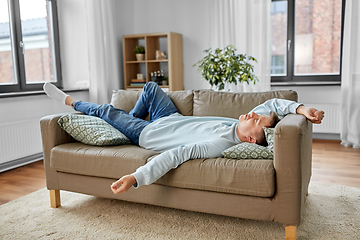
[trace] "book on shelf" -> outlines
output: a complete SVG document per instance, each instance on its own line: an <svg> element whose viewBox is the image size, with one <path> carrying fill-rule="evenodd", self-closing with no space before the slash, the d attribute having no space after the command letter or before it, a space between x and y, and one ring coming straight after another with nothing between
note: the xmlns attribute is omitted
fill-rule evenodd
<svg viewBox="0 0 360 240"><path fill-rule="evenodd" d="M145 85L145 81L144 83L130 83L130 86L143 87Z"/></svg>
<svg viewBox="0 0 360 240"><path fill-rule="evenodd" d="M147 82L143 79L133 79L132 78L131 83L144 83Z"/></svg>
<svg viewBox="0 0 360 240"><path fill-rule="evenodd" d="M143 87L145 85L146 81L143 79L131 79L130 86L135 87Z"/></svg>

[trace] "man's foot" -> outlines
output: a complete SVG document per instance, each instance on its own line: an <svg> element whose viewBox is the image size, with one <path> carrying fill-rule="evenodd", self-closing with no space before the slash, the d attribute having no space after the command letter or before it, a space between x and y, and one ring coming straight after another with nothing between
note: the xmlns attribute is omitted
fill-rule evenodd
<svg viewBox="0 0 360 240"><path fill-rule="evenodd" d="M46 82L43 87L44 90L47 95L51 98L58 101L64 103L65 105L65 100L68 96L67 94L62 91L52 84L48 82Z"/></svg>
<svg viewBox="0 0 360 240"><path fill-rule="evenodd" d="M65 104L67 103L65 101L68 96L68 95L49 82L46 82L43 86L43 88L45 92L49 97L53 99L61 102Z"/></svg>
<svg viewBox="0 0 360 240"><path fill-rule="evenodd" d="M76 100L74 99L62 91L52 84L48 82L46 82L43 86L43 88L46 94L51 98L61 102L69 106L70 106L74 107L73 102Z"/></svg>

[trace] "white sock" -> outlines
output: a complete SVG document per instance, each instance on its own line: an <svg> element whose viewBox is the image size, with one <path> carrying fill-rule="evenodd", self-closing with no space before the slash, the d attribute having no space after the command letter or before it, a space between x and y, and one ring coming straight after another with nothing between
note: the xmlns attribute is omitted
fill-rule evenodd
<svg viewBox="0 0 360 240"><path fill-rule="evenodd" d="M61 102L65 104L65 100L68 95L49 82L46 82L43 86L43 88L45 92L49 97L53 99Z"/></svg>

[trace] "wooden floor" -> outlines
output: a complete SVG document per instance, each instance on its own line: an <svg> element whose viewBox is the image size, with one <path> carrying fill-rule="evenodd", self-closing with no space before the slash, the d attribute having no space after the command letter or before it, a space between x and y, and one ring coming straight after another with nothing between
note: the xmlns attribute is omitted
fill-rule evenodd
<svg viewBox="0 0 360 240"><path fill-rule="evenodd" d="M319 183L334 184L356 187L360 188L360 149L355 149L351 147L345 147L341 145L339 141L328 141L314 140L313 145L313 153L312 157L313 161L312 166L312 177L310 181Z"/></svg>
<svg viewBox="0 0 360 240"><path fill-rule="evenodd" d="M344 147L337 141L328 141L314 140L313 145L313 169L311 181L316 183L335 184L356 187L360 187L360 149L356 149ZM0 205L45 187L45 175L43 165L43 161L39 161L16 169L0 173Z"/></svg>
<svg viewBox="0 0 360 240"><path fill-rule="evenodd" d="M38 190L46 186L45 175L43 162L42 160L37 162L29 164L28 165L11 170L0 173L0 205L1 205L10 201Z"/></svg>

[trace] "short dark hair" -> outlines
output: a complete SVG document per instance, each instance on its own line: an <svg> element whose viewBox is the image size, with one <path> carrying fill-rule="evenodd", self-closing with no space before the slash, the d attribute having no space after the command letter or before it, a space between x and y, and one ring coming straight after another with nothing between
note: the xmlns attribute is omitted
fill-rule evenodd
<svg viewBox="0 0 360 240"><path fill-rule="evenodd" d="M270 119L271 117L270 124L270 128L274 128L280 120L276 112L272 111L270 113ZM265 133L263 129L262 130L257 139L257 141L256 143L263 146L267 146L268 144L266 140Z"/></svg>
<svg viewBox="0 0 360 240"><path fill-rule="evenodd" d="M276 112L272 111L270 113L271 120L270 123L270 128L274 128L278 123L280 120Z"/></svg>

